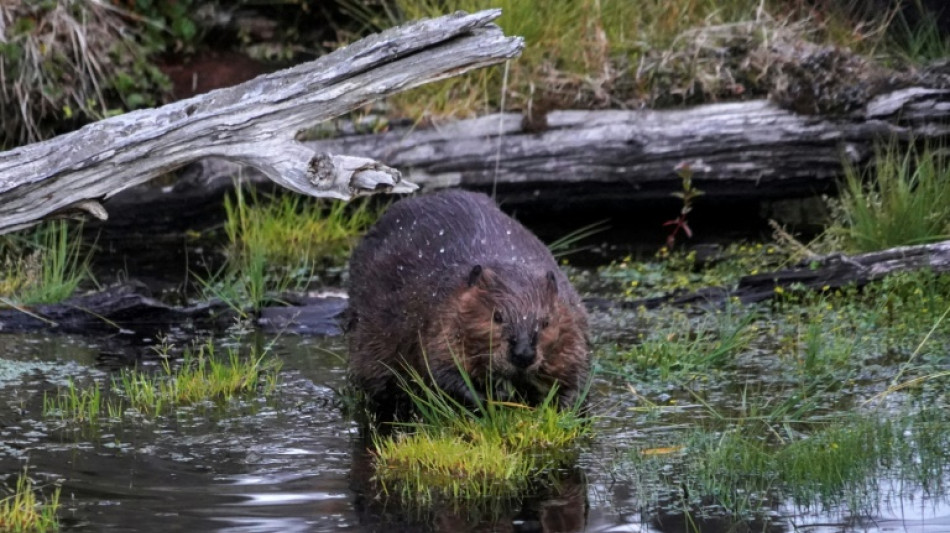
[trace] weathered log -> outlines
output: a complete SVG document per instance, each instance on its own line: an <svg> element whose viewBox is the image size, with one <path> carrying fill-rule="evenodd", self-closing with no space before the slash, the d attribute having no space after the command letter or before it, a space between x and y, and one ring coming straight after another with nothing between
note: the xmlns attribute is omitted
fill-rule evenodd
<svg viewBox="0 0 950 533"><path fill-rule="evenodd" d="M377 135L351 135L306 143L312 150L366 156L401 169L415 183L428 187L458 186L481 190L496 189L505 201L549 199L561 202L647 200L668 197L682 186L673 167L682 162L702 161L694 167L694 185L705 192L706 198L742 200L799 197L830 190L842 172L844 159L857 164L870 160L877 140L940 140L950 135L950 90L911 88L878 95L859 113L845 117L800 116L765 100L711 104L686 109L626 111L558 111L547 114L545 131L525 132L521 114L493 115L430 128L401 128Z"/></svg>
<svg viewBox="0 0 950 533"><path fill-rule="evenodd" d="M91 124L77 131L0 154L0 234L21 228L67 209L81 209L101 218L105 212L97 201L197 159L214 155L250 165L281 185L299 193L344 199L375 192L409 192L416 186L402 180L398 171L371 160L344 156L337 152L316 151L295 141L295 135L305 127L344 114L378 98L516 56L522 48L521 38L507 37L491 22L501 14L499 9L470 14L459 13L394 28L362 40L312 62L158 108L132 112Z"/></svg>
<svg viewBox="0 0 950 533"><path fill-rule="evenodd" d="M829 290L851 285L862 286L896 272L928 269L935 273L950 272L950 240L932 244L900 247L850 256L838 254L806 260L791 268L741 277L735 288L712 287L690 292L678 292L665 296L621 302L598 298L584 300L591 309L606 309L615 308L636 309L642 307L649 309L664 305L684 306L691 305L722 306L725 302L736 299L746 304L769 300L781 292L792 289Z"/></svg>

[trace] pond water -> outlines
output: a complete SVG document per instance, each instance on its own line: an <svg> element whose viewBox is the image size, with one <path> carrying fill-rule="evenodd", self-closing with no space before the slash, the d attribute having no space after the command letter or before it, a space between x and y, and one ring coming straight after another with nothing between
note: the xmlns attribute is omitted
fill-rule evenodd
<svg viewBox="0 0 950 533"><path fill-rule="evenodd" d="M284 363L277 396L233 406L224 412L195 409L167 418L80 430L64 428L58 419L42 418L42 398L71 377L80 382L104 376L127 364L155 365L154 338L102 338L0 334L0 353L10 362L6 376L0 376L0 473L13 474L28 464L33 479L47 491L55 483L62 487L60 518L63 531L216 531L249 532L347 531L535 531L671 532L675 531L950 532L950 508L944 499L894 486L900 482L881 478L878 503L858 514L843 508L811 509L797 507L793 502L772 501L768 517L739 524L713 518L684 522L684 514L669 511L663 502L650 501L617 461L629 447L663 441L663 435L680 431L684 424L636 413L624 398L624 385L602 378L593 396L601 417L577 464L559 476L557 486L546 486L516 502L508 502L492 516L463 510L437 509L420 514L408 511L397 502L375 499L369 489L370 463L358 426L343 414L335 391L345 384L342 338L246 336L242 343L274 342L274 352Z"/></svg>

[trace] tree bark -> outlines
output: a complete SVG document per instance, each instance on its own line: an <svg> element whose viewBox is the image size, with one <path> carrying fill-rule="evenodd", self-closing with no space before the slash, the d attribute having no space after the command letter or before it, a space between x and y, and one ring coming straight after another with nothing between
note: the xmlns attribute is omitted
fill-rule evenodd
<svg viewBox="0 0 950 533"><path fill-rule="evenodd" d="M106 213L98 201L200 158L214 156L249 164L277 183L302 194L346 199L376 192L409 192L416 187L402 179L398 171L371 160L313 149L294 140L298 130L345 113L378 98L517 56L524 45L519 37L506 37L491 21L500 16L500 10L488 10L473 14L458 13L435 19L419 21L371 36L312 62L267 75L230 88L222 89L157 108L132 112L91 124L77 131L0 154L0 234L25 227L65 210L81 209L101 219Z"/></svg>
<svg viewBox="0 0 950 533"><path fill-rule="evenodd" d="M842 117L800 116L765 100L711 104L686 109L626 111L555 111L546 116L546 129L537 133L524 130L521 114L494 115L426 129L406 128L375 135L352 135L306 143L311 149L373 158L403 170L413 182L431 188L454 186L480 190L496 189L503 200L510 202L547 200L559 202L654 201L682 188L674 168L681 162L695 162L693 182L710 199L740 200L800 197L831 190L843 170L842 161L863 164L873 156L875 142L892 138L902 141L945 139L950 131L950 91L915 87L878 95L858 114Z"/></svg>

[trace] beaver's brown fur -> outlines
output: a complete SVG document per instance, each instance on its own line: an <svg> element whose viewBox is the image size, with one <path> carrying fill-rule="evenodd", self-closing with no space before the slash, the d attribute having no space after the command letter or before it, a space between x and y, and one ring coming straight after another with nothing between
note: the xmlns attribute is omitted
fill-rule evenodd
<svg viewBox="0 0 950 533"><path fill-rule="evenodd" d="M503 399L512 390L523 400L537 405L556 382L560 406L573 406L586 386L590 362L586 313L577 294L544 244L517 222L500 211L486 195L460 191L448 191L396 202L380 219L354 251L350 262L349 369L351 379L380 407L396 408L394 404L406 400L393 374L408 367L433 380L441 389L470 404L476 401L459 372L456 359L473 379L479 396L490 391Z"/></svg>

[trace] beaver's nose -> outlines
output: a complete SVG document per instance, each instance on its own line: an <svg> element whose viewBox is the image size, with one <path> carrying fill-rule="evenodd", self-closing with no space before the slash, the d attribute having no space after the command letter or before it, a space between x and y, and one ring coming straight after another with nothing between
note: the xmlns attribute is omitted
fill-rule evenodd
<svg viewBox="0 0 950 533"><path fill-rule="evenodd" d="M516 337L512 337L509 341L509 357L512 364L520 368L526 368L532 364L536 357L536 349L535 345L527 335L520 335Z"/></svg>

